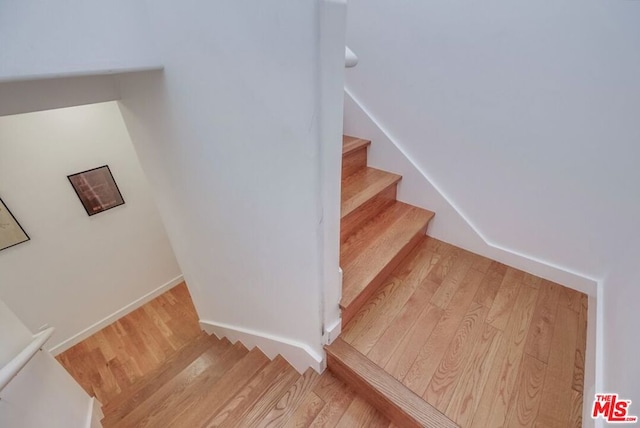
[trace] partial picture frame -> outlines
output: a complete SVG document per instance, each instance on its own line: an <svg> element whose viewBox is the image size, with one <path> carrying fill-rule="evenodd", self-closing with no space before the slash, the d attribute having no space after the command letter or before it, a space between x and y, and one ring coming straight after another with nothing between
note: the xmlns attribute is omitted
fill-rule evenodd
<svg viewBox="0 0 640 428"><path fill-rule="evenodd" d="M1 198L0 199L0 251L1 251L28 241L31 239L14 216Z"/></svg>
<svg viewBox="0 0 640 428"><path fill-rule="evenodd" d="M81 202L87 214L91 216L125 204L124 199L117 185L108 165L105 165L70 175L67 177Z"/></svg>

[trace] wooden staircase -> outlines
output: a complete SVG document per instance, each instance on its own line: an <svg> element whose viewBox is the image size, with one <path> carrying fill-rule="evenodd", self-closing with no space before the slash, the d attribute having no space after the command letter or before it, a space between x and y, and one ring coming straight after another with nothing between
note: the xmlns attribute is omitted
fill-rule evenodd
<svg viewBox="0 0 640 428"><path fill-rule="evenodd" d="M320 376L311 369L301 375L280 356L271 361L257 348L249 351L239 341L233 346L227 339L219 340L213 336L203 335L180 351L157 370L141 378L103 407L104 418L102 422L104 427L195 427L217 426L224 427L284 426L317 382Z"/></svg>
<svg viewBox="0 0 640 428"><path fill-rule="evenodd" d="M367 152L370 142L360 138L345 136L343 142L341 227L340 263L344 273L342 298L340 304L342 310L343 332L348 324L378 290L389 275L425 236L427 227L434 213L396 200L397 186L401 179L399 175L367 167ZM326 347L329 369L364 397L395 424L402 427L456 427L457 425L395 378L339 337L332 345Z"/></svg>

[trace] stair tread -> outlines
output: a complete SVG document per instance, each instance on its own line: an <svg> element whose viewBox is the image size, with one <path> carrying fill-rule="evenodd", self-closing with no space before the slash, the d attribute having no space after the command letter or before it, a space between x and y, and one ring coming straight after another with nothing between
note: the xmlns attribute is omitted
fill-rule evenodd
<svg viewBox="0 0 640 428"><path fill-rule="evenodd" d="M434 215L433 212L396 201L360 229L353 233L344 243L341 247L340 263L344 272L343 283L343 291L340 306L344 309L354 302L357 298L377 276L384 272L403 250L415 240L417 235L422 233Z"/></svg>
<svg viewBox="0 0 640 428"><path fill-rule="evenodd" d="M256 347L240 360L213 385L204 382L200 384L198 388L192 388L184 405L174 411L170 418L163 419L164 423L173 426L172 422L178 423L183 426L200 426L219 411L237 393L265 366L271 361L257 346Z"/></svg>
<svg viewBox="0 0 640 428"><path fill-rule="evenodd" d="M190 390L199 387L201 383L214 382L218 379L238 361L246 355L249 351L238 341L236 344L230 347L221 355L210 355L206 352L193 362L179 374L168 382L158 388L156 392L123 418L111 426L126 427L152 427L161 425L160 423L167 414L172 414L183 401L184 394L188 394Z"/></svg>
<svg viewBox="0 0 640 428"><path fill-rule="evenodd" d="M345 217L386 189L390 186L400 181L402 176L373 168L367 167L343 179L342 184L342 189L341 218Z"/></svg>
<svg viewBox="0 0 640 428"><path fill-rule="evenodd" d="M125 413L146 399L146 397L155 391L158 385L163 383L174 377L200 355L207 351L212 347L219 347L221 350L231 345L226 339L220 340L204 333L178 351L170 357L157 369L136 380L117 396L102 408L104 414L108 417L116 417Z"/></svg>
<svg viewBox="0 0 640 428"><path fill-rule="evenodd" d="M269 363L259 372L233 397L213 416L202 426L231 427L239 426L239 422L260 398L262 394L266 389L280 378L290 375L294 370L283 357L277 356L274 360Z"/></svg>
<svg viewBox="0 0 640 428"><path fill-rule="evenodd" d="M230 427L241 426L253 427L258 425L261 421L275 405L286 391L296 382L300 374L285 361L285 367L274 380L273 378L270 383L263 385L261 389L256 388L257 394L253 394L253 402L245 408L242 414L236 414L234 418L224 422L221 426L226 426ZM215 424L209 424L209 426L215 426Z"/></svg>
<svg viewBox="0 0 640 428"><path fill-rule="evenodd" d="M338 338L334 343L326 347L329 369L339 378L352 387L392 421L399 426L416 427L458 427L456 424L389 374L340 338Z"/></svg>
<svg viewBox="0 0 640 428"><path fill-rule="evenodd" d="M343 135L343 156L367 146L371 144L370 140L363 139L361 138Z"/></svg>

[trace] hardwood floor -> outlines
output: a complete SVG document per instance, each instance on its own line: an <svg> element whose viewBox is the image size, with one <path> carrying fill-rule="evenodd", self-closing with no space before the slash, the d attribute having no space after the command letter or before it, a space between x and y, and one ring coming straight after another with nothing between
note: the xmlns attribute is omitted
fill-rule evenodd
<svg viewBox="0 0 640 428"><path fill-rule="evenodd" d="M301 376L281 356L270 361L257 347L250 351L239 343L233 345L225 339L219 340L200 331L197 315L185 284L181 284L61 354L56 358L86 390L102 402L105 417L102 422L105 428L150 427L330 427L388 427L390 422L373 407L328 371L320 375L310 369Z"/></svg>
<svg viewBox="0 0 640 428"><path fill-rule="evenodd" d="M158 369L176 353L199 337L206 337L199 327L198 318L186 285L182 283L55 357L89 394L96 397L103 405L107 405L114 397L125 391L138 379Z"/></svg>
<svg viewBox="0 0 640 428"><path fill-rule="evenodd" d="M586 335L587 301L585 295L426 236L390 275L382 286L356 314L340 336L347 342L426 401L462 427L581 426L580 411L571 410L578 406L581 410Z"/></svg>

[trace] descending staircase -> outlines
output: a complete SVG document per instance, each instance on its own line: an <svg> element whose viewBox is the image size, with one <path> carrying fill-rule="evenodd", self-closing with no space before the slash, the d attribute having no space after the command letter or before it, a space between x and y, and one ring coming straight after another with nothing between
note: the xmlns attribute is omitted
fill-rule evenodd
<svg viewBox="0 0 640 428"><path fill-rule="evenodd" d="M429 223L435 213L396 200L397 186L401 179L399 175L367 167L367 151L371 141L345 135L343 142L341 228L340 263L344 273L342 298L340 304L342 310L343 330L365 304L381 286L388 276L424 237ZM326 347L329 369L346 383L357 391L394 423L402 427L453 427L458 426L432 406L339 337L332 345Z"/></svg>
<svg viewBox="0 0 640 428"><path fill-rule="evenodd" d="M320 375L310 369L301 375L280 356L271 361L257 348L249 351L238 341L234 346L226 339L219 340L213 336L203 335L175 355L161 367L141 378L103 407L103 427L203 427L208 426L231 427L284 426L318 380Z"/></svg>

